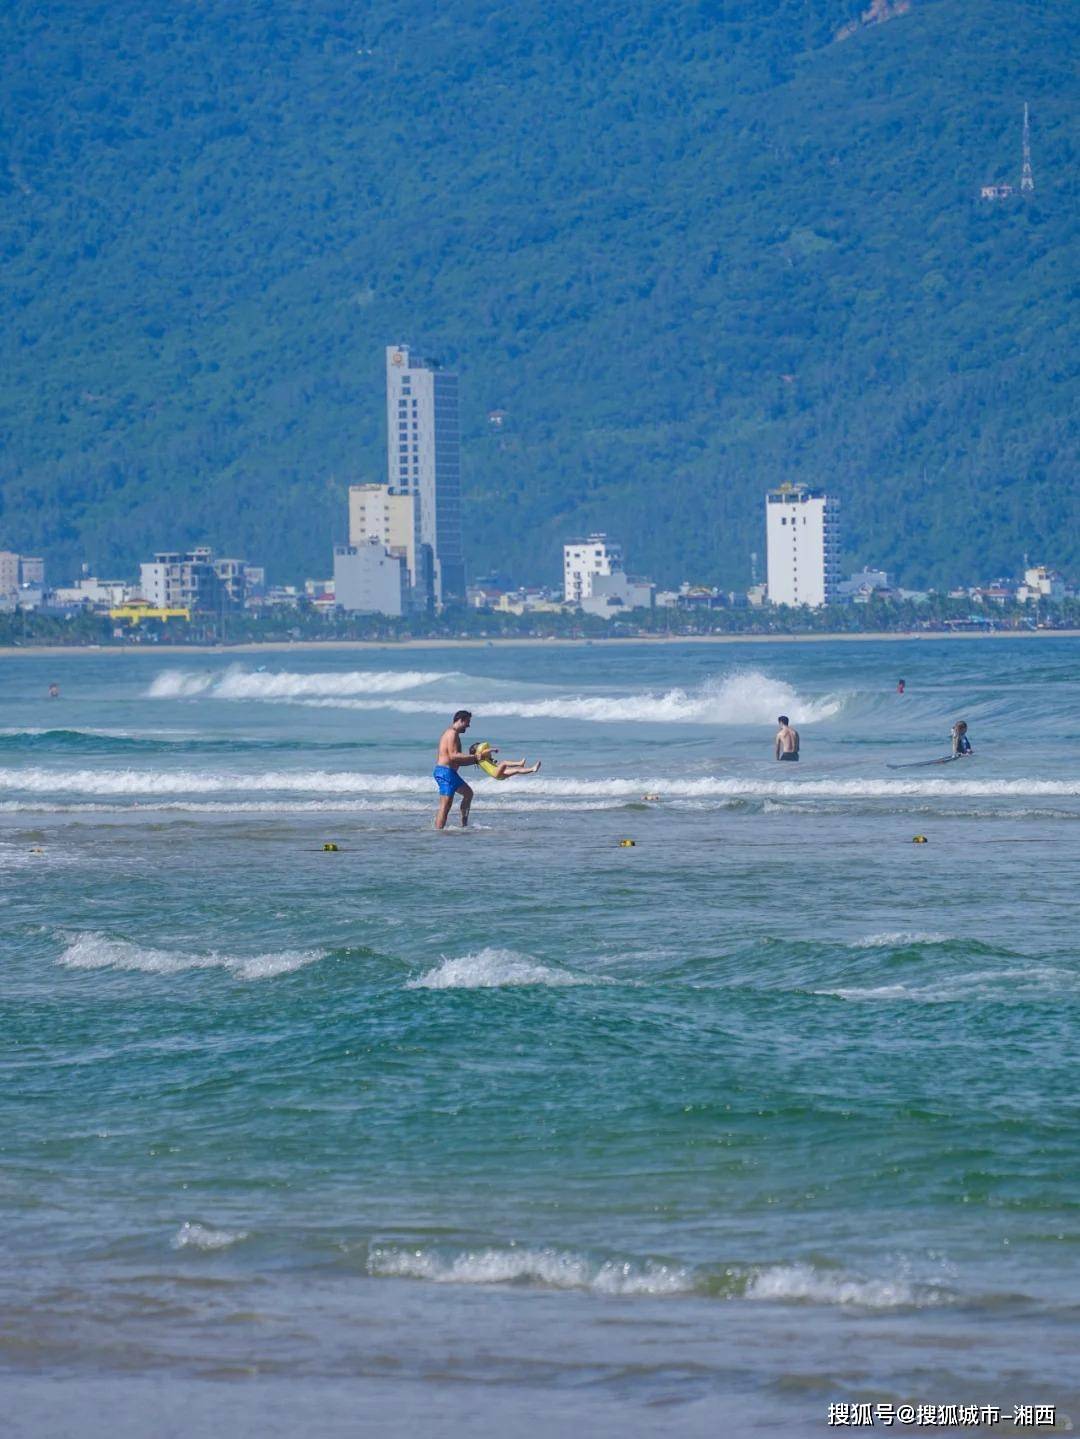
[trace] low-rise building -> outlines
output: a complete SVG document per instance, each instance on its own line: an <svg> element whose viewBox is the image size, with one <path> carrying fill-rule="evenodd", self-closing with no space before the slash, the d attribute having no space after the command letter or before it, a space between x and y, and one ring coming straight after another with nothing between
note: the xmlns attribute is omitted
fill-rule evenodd
<svg viewBox="0 0 1080 1439"><path fill-rule="evenodd" d="M406 612L408 596L408 572L404 555L389 551L378 538L373 537L358 544L334 545L334 598L336 607L348 612L377 613L399 617Z"/></svg>
<svg viewBox="0 0 1080 1439"><path fill-rule="evenodd" d="M402 555L406 562L410 585L423 593L417 596L419 607L425 607L430 593L431 558L420 542L417 496L406 490L380 484L364 484L349 486L349 545L358 546L373 538L378 540L390 552Z"/></svg>
<svg viewBox="0 0 1080 1439"><path fill-rule="evenodd" d="M876 595L883 597L894 592L886 571L865 569L836 585L836 600L842 602L867 603Z"/></svg>
<svg viewBox="0 0 1080 1439"><path fill-rule="evenodd" d="M160 608L186 608L194 612L213 613L221 606L221 586L215 571L212 550L208 547L197 547L190 551L156 552L153 561L140 564L140 589L142 597L152 606Z"/></svg>
<svg viewBox="0 0 1080 1439"><path fill-rule="evenodd" d="M621 545L601 533L595 533L583 540L573 541L564 545L564 598L567 603L577 604L593 596L595 584L623 572L623 553Z"/></svg>
<svg viewBox="0 0 1080 1439"><path fill-rule="evenodd" d="M20 584L20 556L15 552L0 550L0 597L13 596L17 594Z"/></svg>
<svg viewBox="0 0 1080 1439"><path fill-rule="evenodd" d="M524 587L500 594L494 606L497 611L519 615L538 612L547 613L561 612L564 608L563 602L546 587Z"/></svg>
<svg viewBox="0 0 1080 1439"><path fill-rule="evenodd" d="M1056 601L1066 598L1066 587L1064 579L1058 572L1043 565L1026 567L1024 574L1024 583L1017 588L1016 599L1022 603L1037 602L1043 600Z"/></svg>
<svg viewBox="0 0 1080 1439"><path fill-rule="evenodd" d="M51 593L54 602L59 605L76 605L88 608L110 608L122 605L141 593L140 587L120 580L102 580L95 577L83 577L73 585L57 587Z"/></svg>
<svg viewBox="0 0 1080 1439"><path fill-rule="evenodd" d="M633 609L652 607L656 588L651 581L630 578L621 569L608 574L597 573L590 576L589 593L576 602L576 606L582 609L584 613L609 618Z"/></svg>

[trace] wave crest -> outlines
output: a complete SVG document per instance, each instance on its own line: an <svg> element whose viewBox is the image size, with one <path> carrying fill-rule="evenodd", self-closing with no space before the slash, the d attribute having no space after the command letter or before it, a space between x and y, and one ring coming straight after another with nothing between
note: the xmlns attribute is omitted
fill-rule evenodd
<svg viewBox="0 0 1080 1439"><path fill-rule="evenodd" d="M390 693L416 688L452 677L451 673L412 671L363 671L302 673L254 671L238 666L233 666L223 672L166 670L154 679L147 692L149 698L189 698L201 695L219 699L240 700L248 699L261 700L288 699L304 696L343 696Z"/></svg>
<svg viewBox="0 0 1080 1439"><path fill-rule="evenodd" d="M1080 798L1080 781L1020 778L1008 780L946 779L822 779L762 780L725 776L705 776L693 779L676 779L669 774L599 779L537 777L507 792L518 805L533 797L594 799L617 798L640 800L644 793L658 793L662 799L784 798L825 799L996 798L1048 796L1062 798ZM0 769L0 791L48 794L66 792L106 795L247 793L254 791L319 795L434 795L430 773L392 774L339 770L280 770L217 772L194 770L25 768ZM483 789L485 803L502 803L506 796L498 785Z"/></svg>
<svg viewBox="0 0 1080 1439"><path fill-rule="evenodd" d="M84 970L113 969L169 975L195 970L223 969L238 979L249 981L271 978L294 972L324 957L323 951L288 951L251 956L231 956L217 953L195 954L153 948L122 940L112 939L95 931L76 934L57 961L64 967Z"/></svg>
<svg viewBox="0 0 1080 1439"><path fill-rule="evenodd" d="M703 1268L662 1259L595 1258L575 1251L545 1246L533 1247L510 1244L449 1252L437 1248L376 1245L368 1253L367 1270L373 1277L411 1279L443 1284L527 1286L561 1290L579 1290L615 1297L662 1297L692 1294L719 1300L784 1303L810 1303L879 1310L932 1307L951 1302L952 1295L937 1284L915 1284L900 1260L895 1274L870 1277L800 1261L767 1265L733 1265Z"/></svg>
<svg viewBox="0 0 1080 1439"><path fill-rule="evenodd" d="M545 965L511 950L487 947L477 952L454 959L448 959L419 976L408 981L405 987L409 989L474 989L531 986L563 987L607 982Z"/></svg>
<svg viewBox="0 0 1080 1439"><path fill-rule="evenodd" d="M886 1278L864 1278L837 1271L818 1269L806 1263L799 1262L766 1267L756 1271L746 1284L745 1297L750 1300L782 1302L803 1301L854 1307L877 1309L935 1305L942 1302L943 1296L933 1289L917 1288L903 1275Z"/></svg>
<svg viewBox="0 0 1080 1439"><path fill-rule="evenodd" d="M831 695L817 700L801 698L790 685L754 670L737 672L721 679L708 681L694 689L675 688L662 692L642 692L626 695L567 695L538 698L493 696L475 700L475 710L486 719L506 717L556 719L604 723L643 723L721 725L774 725L778 714L786 711L796 724L812 724L835 716L843 708L843 698ZM324 698L297 700L311 707L347 708L360 710L387 709L406 714L426 714L446 709L446 700L434 697L419 700Z"/></svg>
<svg viewBox="0 0 1080 1439"><path fill-rule="evenodd" d="M574 1289L609 1295L667 1295L691 1292L694 1286L692 1271L682 1266L650 1261L591 1260L582 1255L552 1248L488 1248L446 1255L430 1249L377 1248L369 1254L368 1269L372 1276L419 1279L437 1283L485 1285L502 1284L530 1284L561 1290Z"/></svg>
<svg viewBox="0 0 1080 1439"><path fill-rule="evenodd" d="M206 1252L224 1249L246 1238L247 1231L230 1231L214 1228L197 1222L185 1221L170 1242L172 1248L177 1250L191 1248Z"/></svg>

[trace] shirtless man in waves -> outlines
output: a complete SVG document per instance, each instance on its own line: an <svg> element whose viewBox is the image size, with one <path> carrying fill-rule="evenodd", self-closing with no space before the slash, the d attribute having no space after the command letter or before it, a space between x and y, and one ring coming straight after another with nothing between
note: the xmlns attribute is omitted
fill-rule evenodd
<svg viewBox="0 0 1080 1439"><path fill-rule="evenodd" d="M478 757L462 752L460 736L468 729L471 722L471 712L459 709L454 715L450 725L443 733L440 739L433 774L440 796L435 822L435 829L445 829L456 793L461 795L460 814L461 826L466 828L474 792L470 785L462 779L459 773L460 768L480 763Z"/></svg>
<svg viewBox="0 0 1080 1439"><path fill-rule="evenodd" d="M777 761L799 762L799 736L798 731L791 727L787 715L781 715L778 719L779 728L775 740L775 756Z"/></svg>

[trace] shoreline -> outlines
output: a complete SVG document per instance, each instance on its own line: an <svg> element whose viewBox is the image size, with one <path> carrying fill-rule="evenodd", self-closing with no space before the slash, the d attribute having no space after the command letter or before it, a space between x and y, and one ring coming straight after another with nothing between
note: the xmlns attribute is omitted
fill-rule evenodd
<svg viewBox="0 0 1080 1439"><path fill-rule="evenodd" d="M149 654L159 658L169 655L206 654L298 653L337 650L403 651L417 649L452 648L469 649L527 647L607 647L641 645L734 644L789 644L839 642L880 642L901 643L973 640L1070 639L1080 638L1080 629L1060 630L940 631L928 632L828 632L809 634L730 634L677 636L655 635L633 637L617 636L598 638L526 637L468 638L454 637L382 641L356 640L251 641L232 645L37 645L0 647L0 659L24 656L40 657L53 656Z"/></svg>

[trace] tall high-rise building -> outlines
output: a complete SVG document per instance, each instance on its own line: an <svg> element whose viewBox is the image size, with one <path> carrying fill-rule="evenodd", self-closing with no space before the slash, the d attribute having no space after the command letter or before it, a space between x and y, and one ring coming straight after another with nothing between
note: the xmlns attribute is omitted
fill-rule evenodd
<svg viewBox="0 0 1080 1439"><path fill-rule="evenodd" d="M831 603L837 598L838 572L839 501L819 490L786 483L766 495L767 584L770 603L817 608Z"/></svg>
<svg viewBox="0 0 1080 1439"><path fill-rule="evenodd" d="M465 588L460 501L460 443L457 375L441 369L436 362L414 358L405 344L386 348L388 484L392 489L405 491L415 496L416 556L413 570L420 576L423 571L422 547L428 547L431 557L433 602L440 607L452 601L465 601Z"/></svg>

